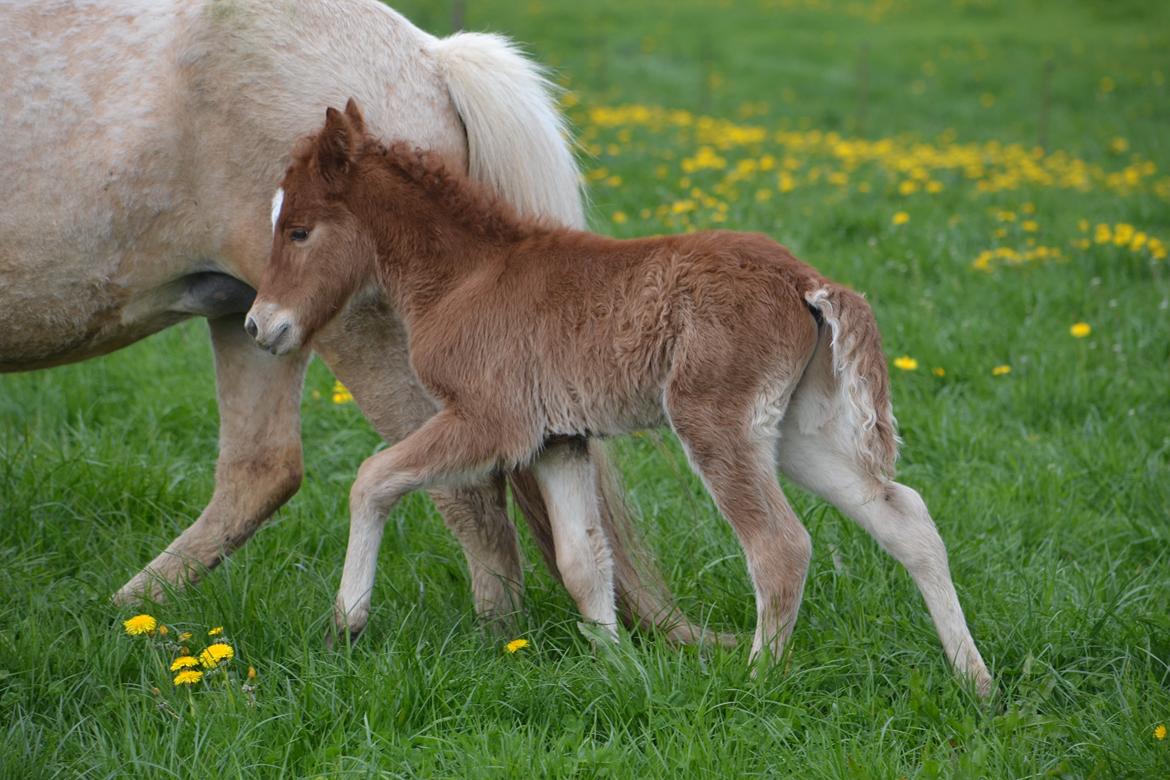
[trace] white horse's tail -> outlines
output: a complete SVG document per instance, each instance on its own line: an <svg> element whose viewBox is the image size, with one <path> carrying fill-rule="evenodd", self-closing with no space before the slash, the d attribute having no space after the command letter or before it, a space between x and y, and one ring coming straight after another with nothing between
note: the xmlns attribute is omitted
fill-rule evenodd
<svg viewBox="0 0 1170 780"><path fill-rule="evenodd" d="M459 33L437 41L432 48L457 111L466 127L469 157L469 173L474 179L488 184L525 215L552 217L571 227L583 228L585 224L578 166L570 149L566 125L551 96L558 87L548 80L539 66L526 57L513 42L499 35L479 33Z"/></svg>

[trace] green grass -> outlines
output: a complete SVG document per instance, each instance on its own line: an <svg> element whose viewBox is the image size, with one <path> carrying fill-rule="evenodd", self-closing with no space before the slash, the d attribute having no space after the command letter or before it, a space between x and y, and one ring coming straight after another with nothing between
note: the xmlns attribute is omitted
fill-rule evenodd
<svg viewBox="0 0 1170 780"><path fill-rule="evenodd" d="M427 500L414 496L395 513L383 548L371 627L352 650L326 653L320 642L344 554L346 489L360 461L380 444L353 406L331 404L328 370L312 365L305 405L306 484L272 524L202 584L150 611L179 630L224 625L240 660L258 670L254 707L237 687L176 691L149 641L124 636L108 596L198 514L211 491L217 426L211 360L203 324L195 321L99 361L0 380L0 777L448 775L452 776L1147 777L1170 776L1170 740L1156 741L1153 727L1170 719L1170 325L1168 265L1143 250L1098 243L1076 223L1125 224L1170 241L1169 8L1157 2L721 2L598 2L473 0L466 26L508 32L526 43L571 88L569 112L589 151L595 226L621 236L716 225L768 231L827 273L869 294L891 355L916 358L917 371L891 371L903 438L902 479L922 491L949 547L953 574L974 634L1000 686L989 706L953 679L913 582L861 532L824 504L790 490L816 545L802 612L785 668L751 679L744 649L700 656L640 633L612 657L596 657L576 630L573 604L536 562L527 569L526 649L509 656L476 629L462 556ZM755 613L740 551L670 438L643 435L617 445L639 523L689 614L748 637ZM989 140L1059 150L1103 171L1084 190L1033 182L989 193L944 159L924 167L941 192L899 195L920 142L943 154ZM691 123L608 122L596 107L652 105L732 120L733 126L706 132ZM906 152L860 163L840 182L841 157L809 131L836 132L846 141L890 139ZM1028 239L1061 250L1061 260L971 267L984 249L1029 250ZM397 7L434 32L448 32L447 7L411 0ZM727 167L685 173L683 161L708 141ZM736 163L769 155L777 167L727 180ZM1107 174L1150 161L1136 186L1109 184ZM992 148L982 147L987 168L1022 169ZM791 157L795 187L781 193L776 176ZM1072 338L1070 325L1091 323L1090 337ZM743 141L737 131L759 127L765 138Z"/></svg>

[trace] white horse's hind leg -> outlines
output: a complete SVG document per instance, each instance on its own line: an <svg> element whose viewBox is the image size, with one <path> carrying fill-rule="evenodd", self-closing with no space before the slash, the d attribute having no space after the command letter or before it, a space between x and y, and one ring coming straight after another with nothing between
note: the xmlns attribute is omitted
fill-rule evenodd
<svg viewBox="0 0 1170 780"><path fill-rule="evenodd" d="M599 516L595 466L583 442L571 441L550 446L532 465L531 469L549 511L557 566L567 590L574 599L584 619L603 627L616 641L617 635L612 553Z"/></svg>
<svg viewBox="0 0 1170 780"><path fill-rule="evenodd" d="M297 491L302 478L302 456L299 429L300 398L308 352L276 358L259 349L243 329L242 314L208 320L214 349L220 422L219 452L213 497L198 519L149 564L114 595L115 602L124 604L161 596L161 582L181 586L198 580L203 570L216 566L222 559L246 542L264 521Z"/></svg>
<svg viewBox="0 0 1170 780"><path fill-rule="evenodd" d="M990 692L992 680L967 626L950 574L945 546L919 493L904 485L869 475L856 459L844 454L841 437L829 434L840 422L839 418L828 421L816 433L800 432L795 416L785 420L779 453L781 470L796 482L833 504L863 527L892 556L905 566L923 595L949 660L959 672L972 679L983 696ZM798 393L794 408L801 401Z"/></svg>
<svg viewBox="0 0 1170 780"><path fill-rule="evenodd" d="M468 566L476 612L488 629L499 632L506 631L522 607L523 580L516 530L505 510L504 481L502 477L493 477L484 484L432 491L430 495L448 528L462 547Z"/></svg>

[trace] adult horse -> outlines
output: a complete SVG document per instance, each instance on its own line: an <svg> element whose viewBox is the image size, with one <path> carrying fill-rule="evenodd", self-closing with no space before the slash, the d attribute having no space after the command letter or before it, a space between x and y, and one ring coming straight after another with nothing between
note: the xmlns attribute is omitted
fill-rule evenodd
<svg viewBox="0 0 1170 780"><path fill-rule="evenodd" d="M436 40L375 0L165 0L54 1L0 4L0 161L12 185L0 191L0 371L20 371L74 362L110 352L195 315L208 319L215 359L220 418L220 445L213 497L198 519L115 595L121 603L160 595L160 582L185 585L245 542L299 487L302 477L299 406L308 350L278 358L258 349L241 327L271 247L270 200L296 138L316 128L322 108L358 96L375 131L434 149L494 188L523 212L583 224L577 172L546 84L537 68L500 37L466 34ZM383 438L396 442L434 412L432 403L409 372L401 327L383 298L371 294L355 300L313 344ZM515 530L505 511L503 478L479 486L434 492L433 497L468 559L476 611L487 617L513 613L519 600L521 571ZM631 620L664 626L676 640L695 639L700 633L680 615L652 563L629 533L614 479L604 479L605 520L617 554L616 584ZM512 476L513 492L555 573L548 517L530 474ZM591 455L604 475L612 470L601 450Z"/></svg>

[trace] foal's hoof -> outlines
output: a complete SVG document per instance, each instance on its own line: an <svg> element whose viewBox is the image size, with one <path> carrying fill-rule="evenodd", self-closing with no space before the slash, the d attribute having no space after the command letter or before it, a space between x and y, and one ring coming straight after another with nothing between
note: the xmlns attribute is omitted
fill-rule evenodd
<svg viewBox="0 0 1170 780"><path fill-rule="evenodd" d="M325 645L327 650L332 651L335 647L340 648L351 645L357 641L365 627L357 628L338 628L335 624L330 624L325 633Z"/></svg>

